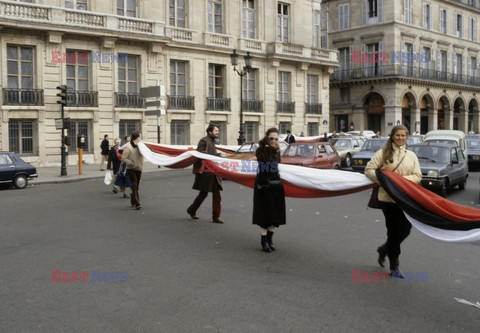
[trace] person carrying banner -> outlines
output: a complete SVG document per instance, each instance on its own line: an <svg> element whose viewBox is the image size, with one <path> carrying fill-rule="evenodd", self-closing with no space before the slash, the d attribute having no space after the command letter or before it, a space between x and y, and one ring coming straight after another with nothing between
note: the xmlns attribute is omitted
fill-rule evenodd
<svg viewBox="0 0 480 333"><path fill-rule="evenodd" d="M382 149L376 152L365 168L365 175L375 183L379 184L376 174L376 169L393 171L401 175L405 178L417 184L421 183L422 175L417 156L412 152L406 149L406 143L408 136L408 129L402 125L398 125L393 127L389 138ZM378 198L382 211L385 217L385 221L387 230L387 241L377 249L378 255L378 262L382 268L387 255L390 263L390 268L392 277L401 278L405 278L399 268L400 243L410 234L411 225L405 216L403 212L382 187L379 188Z"/></svg>

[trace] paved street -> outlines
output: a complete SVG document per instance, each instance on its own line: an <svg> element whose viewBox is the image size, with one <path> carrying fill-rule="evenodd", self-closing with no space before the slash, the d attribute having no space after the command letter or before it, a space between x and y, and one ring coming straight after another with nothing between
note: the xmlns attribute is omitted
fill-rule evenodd
<svg viewBox="0 0 480 333"><path fill-rule="evenodd" d="M454 297L474 302L480 301L480 273L479 247L438 243L414 230L404 244L400 261L403 272L426 272L429 281L389 282L352 282L352 269L367 272L387 272L376 264L376 248L386 239L382 212L365 208L370 191L342 197L319 199L287 199L287 224L275 233L274 241L278 250L270 254L261 252L259 230L251 224L253 190L224 181L222 216L227 224L219 225L210 223L211 209L210 195L198 214L201 220L193 221L184 211L197 193L191 189L193 177L190 170L145 174L140 190L143 209L137 212L129 207L129 199L122 199L98 178L75 183L35 185L24 190L1 189L0 252L0 332L327 332L428 332L477 332L480 325L480 309L456 302ZM463 205L478 206L479 172L471 174L466 190L453 192L448 198ZM64 272L89 272L88 282L52 282L52 269ZM95 282L99 272L123 272L123 282Z"/></svg>

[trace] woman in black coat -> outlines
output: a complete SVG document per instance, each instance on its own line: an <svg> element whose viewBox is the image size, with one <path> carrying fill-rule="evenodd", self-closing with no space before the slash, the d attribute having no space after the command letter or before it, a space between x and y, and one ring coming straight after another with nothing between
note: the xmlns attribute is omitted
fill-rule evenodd
<svg viewBox="0 0 480 333"><path fill-rule="evenodd" d="M278 143L278 128L271 128L266 132L266 136L260 141L256 154L258 165L258 169L254 188L253 223L261 227L261 244L263 251L268 252L275 251L272 241L273 231L276 227L286 224L285 201L285 195L283 186L281 183L278 168L280 161L280 151Z"/></svg>

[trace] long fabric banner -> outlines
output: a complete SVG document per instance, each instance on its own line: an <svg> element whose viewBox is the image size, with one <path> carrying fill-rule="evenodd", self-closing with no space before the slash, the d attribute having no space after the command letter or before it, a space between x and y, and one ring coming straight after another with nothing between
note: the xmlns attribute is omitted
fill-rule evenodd
<svg viewBox="0 0 480 333"><path fill-rule="evenodd" d="M382 186L401 208L411 223L421 232L430 237L441 241L455 243L467 243L480 245L480 210L456 204L416 184L393 172L377 170L377 176ZM278 164L278 169L287 197L304 198L316 198L346 195L372 188L374 184L363 174L348 171L324 169L316 169L284 164ZM212 172L224 178L252 188L258 169L273 167L260 164L254 161L235 160L198 152L194 150L188 150L177 156L168 156L173 150L169 150L163 154L152 151L149 147L155 148L155 144L140 142L138 146L145 159L153 164L176 169L185 168L191 165L198 159L202 159L205 170Z"/></svg>

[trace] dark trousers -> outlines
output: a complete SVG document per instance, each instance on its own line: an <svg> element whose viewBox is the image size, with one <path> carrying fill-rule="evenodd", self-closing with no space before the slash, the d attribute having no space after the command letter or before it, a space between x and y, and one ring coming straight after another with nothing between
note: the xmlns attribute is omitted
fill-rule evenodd
<svg viewBox="0 0 480 333"><path fill-rule="evenodd" d="M221 209L221 199L220 188L218 183L216 179L215 179L212 186L212 210L213 208L212 216L214 219L220 217ZM208 195L209 192L204 191L200 191L198 195L190 206L187 210L188 213L195 214L198 209Z"/></svg>
<svg viewBox="0 0 480 333"><path fill-rule="evenodd" d="M406 239L410 232L411 228L411 223L408 221L403 212L396 204L392 203L387 203L381 202L381 208L383 213L385 217L386 226L387 230L387 254L390 259L397 259L401 252L400 245L404 239Z"/></svg>
<svg viewBox="0 0 480 333"><path fill-rule="evenodd" d="M139 195L139 185L141 178L142 172L140 171L127 169L127 175L129 178L132 184L131 189L132 193L131 194L131 202L132 206L136 206L134 207L140 206Z"/></svg>

